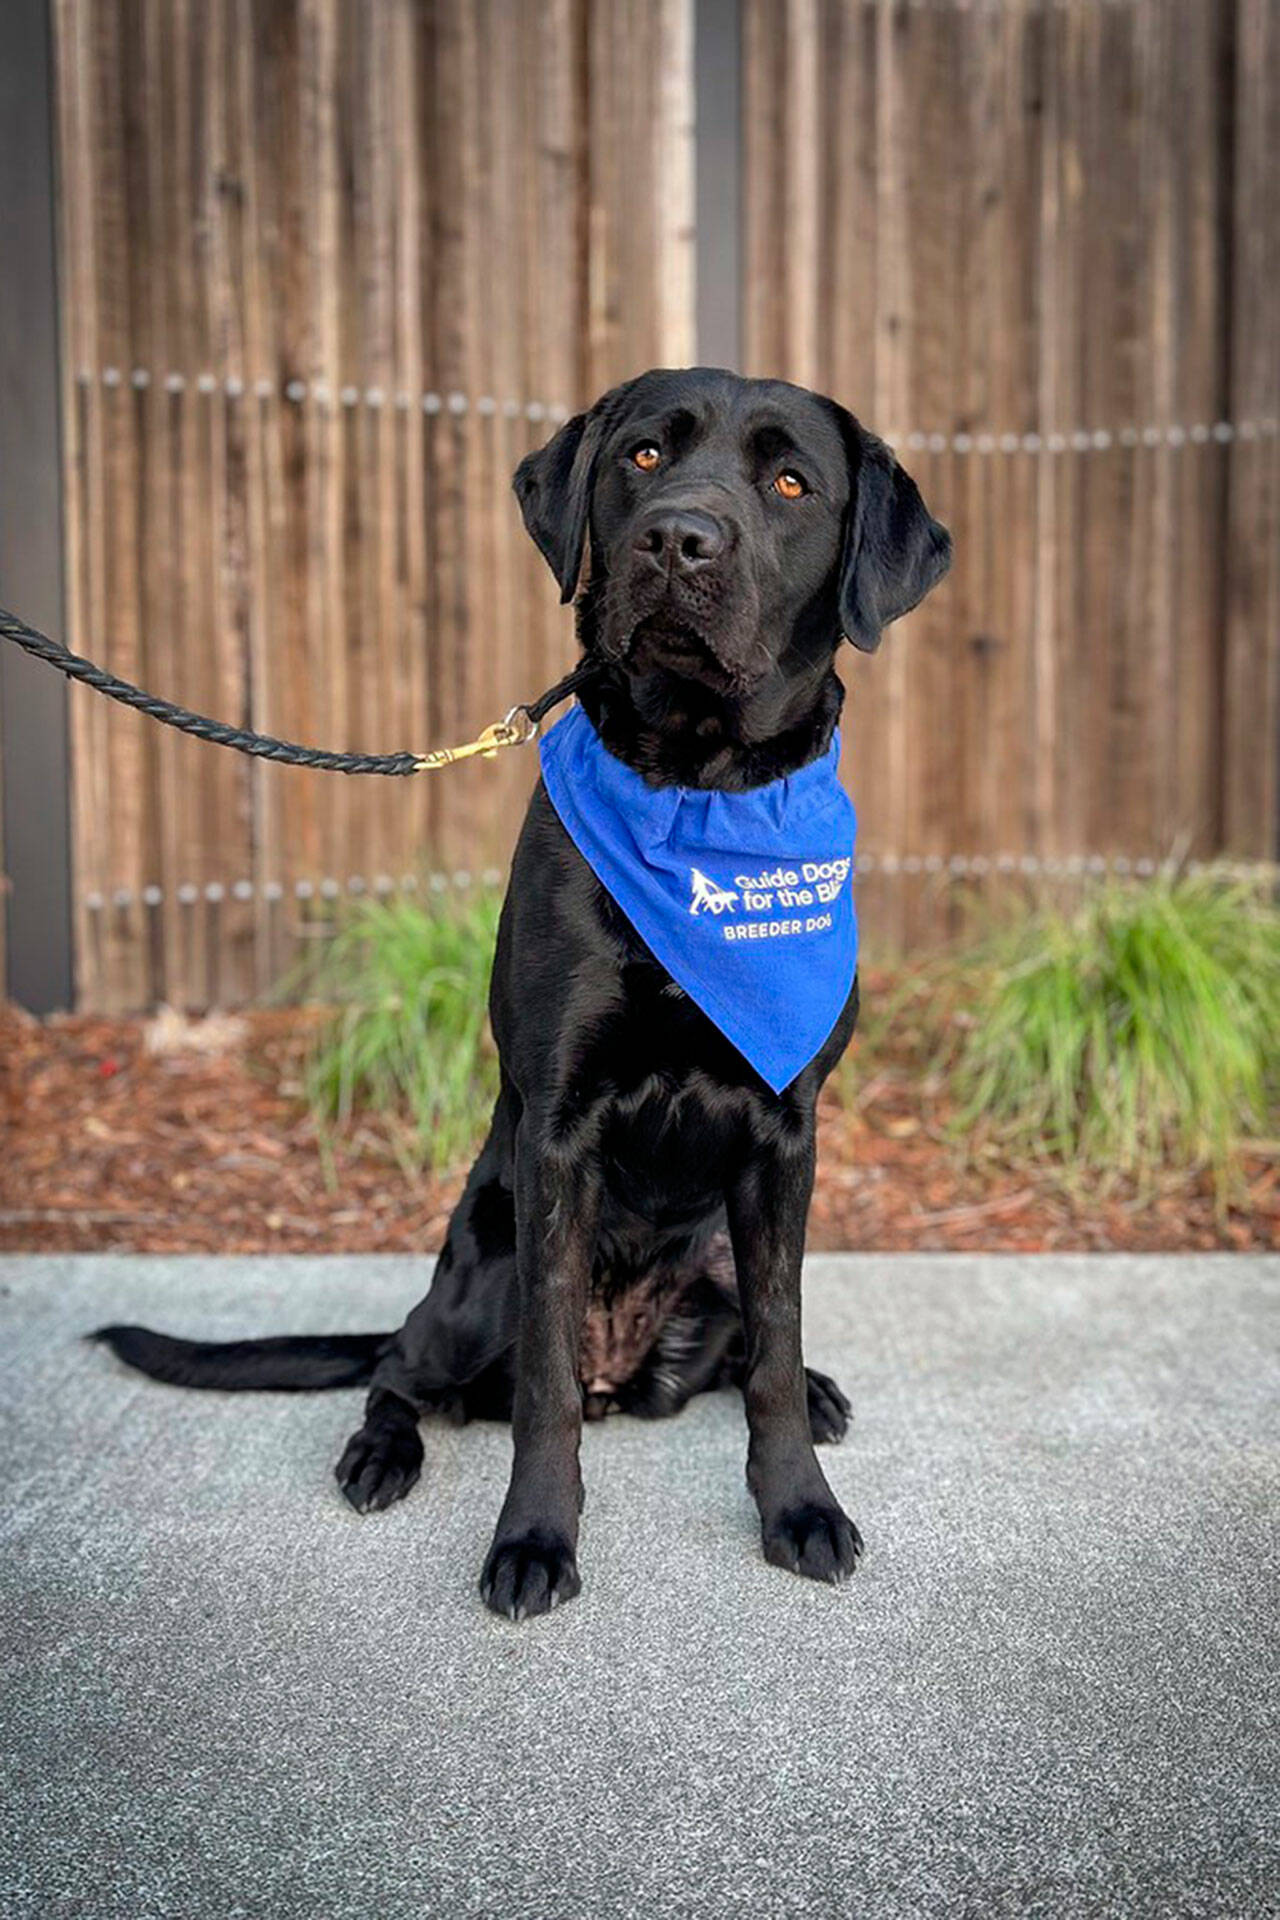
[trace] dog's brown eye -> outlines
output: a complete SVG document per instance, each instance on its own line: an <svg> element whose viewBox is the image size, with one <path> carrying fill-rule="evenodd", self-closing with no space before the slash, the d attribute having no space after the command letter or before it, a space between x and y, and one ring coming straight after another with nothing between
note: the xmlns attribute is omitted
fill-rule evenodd
<svg viewBox="0 0 1280 1920"><path fill-rule="evenodd" d="M661 452L658 446L652 443L644 443L633 450L631 457L633 464L642 471L652 472L660 462Z"/></svg>
<svg viewBox="0 0 1280 1920"><path fill-rule="evenodd" d="M796 500L802 497L808 490L802 478L793 471L785 470L776 477L773 484L774 490L786 500Z"/></svg>

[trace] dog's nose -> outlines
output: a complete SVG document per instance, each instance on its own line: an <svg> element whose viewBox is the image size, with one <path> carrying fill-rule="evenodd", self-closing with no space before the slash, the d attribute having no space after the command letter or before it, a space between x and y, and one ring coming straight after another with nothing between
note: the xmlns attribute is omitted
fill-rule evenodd
<svg viewBox="0 0 1280 1920"><path fill-rule="evenodd" d="M657 567L664 571L694 573L717 559L725 547L725 531L710 514L688 509L657 510L646 517L637 530L634 541L635 552L650 558Z"/></svg>

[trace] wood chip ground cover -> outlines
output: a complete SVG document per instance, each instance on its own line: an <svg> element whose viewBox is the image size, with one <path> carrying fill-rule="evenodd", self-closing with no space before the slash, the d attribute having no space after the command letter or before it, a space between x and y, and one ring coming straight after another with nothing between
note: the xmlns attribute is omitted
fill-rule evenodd
<svg viewBox="0 0 1280 1920"><path fill-rule="evenodd" d="M168 1015L160 1022L75 1016L36 1022L12 1009L0 1009L0 1251L272 1252L429 1251L438 1249L466 1169L419 1175L404 1172L375 1125L359 1126L330 1152L301 1098L302 1063L319 1014L308 1010L271 1011L224 1019L217 1033ZM1052 1174L1004 1165L995 1155L963 1152L950 1134L945 1088L882 1046L864 1073L856 1043L845 1091L824 1096L820 1117L820 1169L808 1243L814 1250L1280 1249L1280 1149L1249 1155L1237 1203L1218 1216L1207 1180L1171 1174L1145 1193L1120 1187L1101 1199L1071 1192Z"/></svg>

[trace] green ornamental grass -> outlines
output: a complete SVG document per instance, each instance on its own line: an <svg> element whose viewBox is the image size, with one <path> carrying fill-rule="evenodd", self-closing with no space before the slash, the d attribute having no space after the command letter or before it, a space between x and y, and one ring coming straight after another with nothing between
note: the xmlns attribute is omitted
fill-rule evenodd
<svg viewBox="0 0 1280 1920"><path fill-rule="evenodd" d="M956 1096L959 1123L969 1137L993 1140L1010 1156L1055 1164L1069 1177L1104 1182L1111 1175L1209 1168L1224 1199L1235 1175L1242 1141L1274 1136L1280 1077L1280 916L1269 889L1208 874L1099 888L1072 911L1046 910L1027 915L970 951L945 955L908 979L885 1007L884 1046L919 1027L913 1070L938 1073ZM405 1168L454 1166L475 1151L497 1091L497 1066L485 1013L500 899L486 894L365 902L350 912L305 977L306 991L333 1008L308 1061L306 1089L325 1129L344 1128L358 1115L375 1118ZM860 1080L878 1057L874 1004L858 1051Z"/></svg>
<svg viewBox="0 0 1280 1920"><path fill-rule="evenodd" d="M1235 1174L1241 1140L1265 1135L1274 1125L1280 1058L1280 916L1268 889L1208 874L1100 889L1073 912L1040 912L991 942L975 968L977 987L958 1043L955 1072L964 1125L987 1124L1003 1146L1035 1157L1050 1156L1081 1175L1148 1174L1159 1168L1210 1168L1221 1199Z"/></svg>
<svg viewBox="0 0 1280 1920"><path fill-rule="evenodd" d="M425 906L405 898L364 902L350 912L304 977L307 993L333 1007L308 1060L306 1083L312 1110L325 1128L344 1128L356 1114L376 1116L393 1151L407 1169L450 1166L470 1156L484 1132L497 1090L497 1061L487 1027L488 990L500 903L496 892L441 897Z"/></svg>

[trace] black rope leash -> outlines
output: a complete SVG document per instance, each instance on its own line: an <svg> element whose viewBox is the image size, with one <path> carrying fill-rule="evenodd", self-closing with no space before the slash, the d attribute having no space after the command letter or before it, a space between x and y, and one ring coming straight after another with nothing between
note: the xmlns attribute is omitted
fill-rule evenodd
<svg viewBox="0 0 1280 1920"><path fill-rule="evenodd" d="M595 663L585 661L535 700L514 706L503 721L488 726L474 741L421 753L360 754L307 747L200 715L130 684L61 645L0 607L0 636L105 696L194 737L256 757L286 764L352 775L369 774L403 778L477 756L491 757L502 748L526 744L536 735L539 722L551 708L570 696L598 670Z"/></svg>

